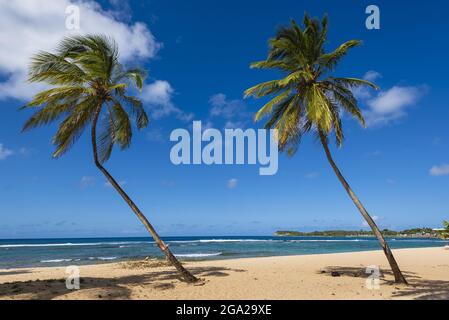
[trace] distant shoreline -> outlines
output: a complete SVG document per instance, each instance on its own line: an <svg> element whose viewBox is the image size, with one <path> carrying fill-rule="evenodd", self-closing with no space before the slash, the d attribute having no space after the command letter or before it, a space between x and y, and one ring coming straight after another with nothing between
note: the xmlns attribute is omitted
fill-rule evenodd
<svg viewBox="0 0 449 320"><path fill-rule="evenodd" d="M287 255L319 254L376 250L380 248L377 239L370 235L358 235L348 234L344 236L331 237L327 236L260 236L222 237L218 236L202 237L164 237L163 239L177 257L184 261L223 260L265 256L269 257ZM0 240L0 254L5 257L0 260L0 269L5 268L52 267L74 265L90 265L98 263L125 261L137 259L154 258L163 257L151 237L143 238L97 238L21 240ZM387 239L393 249L409 248L442 247L449 242L435 238L396 237Z"/></svg>
<svg viewBox="0 0 449 320"><path fill-rule="evenodd" d="M362 230L358 231L336 230L318 231L306 232L286 230L279 230L274 233L274 236L293 237L376 237L372 231L368 231ZM441 239L439 232L437 230L430 228L414 228L400 231L395 231L386 229L382 230L384 237L389 238L412 238L435 239Z"/></svg>

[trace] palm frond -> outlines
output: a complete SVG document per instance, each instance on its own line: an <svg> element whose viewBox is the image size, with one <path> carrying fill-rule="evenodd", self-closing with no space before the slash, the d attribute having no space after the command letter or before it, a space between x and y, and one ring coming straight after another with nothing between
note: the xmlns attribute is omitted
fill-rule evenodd
<svg viewBox="0 0 449 320"><path fill-rule="evenodd" d="M346 42L341 45L334 51L333 52L321 55L317 61L320 66L326 69L332 70L344 56L348 53L349 49L353 48L360 45L362 41L356 40L351 40Z"/></svg>
<svg viewBox="0 0 449 320"><path fill-rule="evenodd" d="M271 100L259 109L255 116L256 121L268 116L265 128L276 128L280 131L278 137L281 150L288 149L289 155L295 152L303 134L313 130L328 135L333 133L339 146L343 143L342 110L346 111L354 117L364 126L365 122L362 113L352 92L352 88L364 85L377 89L376 85L368 81L354 78L340 78L326 77L327 73L331 72L352 48L359 46L361 42L357 40L351 40L342 44L330 53L326 53L324 49L327 40L328 30L328 19L326 15L322 20L312 18L306 13L300 26L292 19L289 25L278 28L274 37L269 40L269 52L265 60L252 63L250 68L267 69L278 69L285 75L283 79L269 81L253 86L245 91L245 97L254 96L255 98L271 96Z"/></svg>
<svg viewBox="0 0 449 320"><path fill-rule="evenodd" d="M273 81L268 81L257 85L250 88L245 91L244 96L246 98L252 96L257 97L257 98L276 93L280 91L285 88L286 88L286 86L280 84L280 80L271 80Z"/></svg>
<svg viewBox="0 0 449 320"><path fill-rule="evenodd" d="M129 96L123 94L119 94L117 98L118 100L123 102L127 109L129 114L133 116L135 119L137 127L139 130L147 127L149 122L148 116L144 108L141 100L135 97ZM113 101L118 102L115 98Z"/></svg>
<svg viewBox="0 0 449 320"><path fill-rule="evenodd" d="M92 97L83 101L76 105L76 106L70 114L60 125L52 141L55 146L56 144L56 150L53 155L54 159L55 158L59 157L68 151L81 135L89 121L93 116L95 105L95 101Z"/></svg>
<svg viewBox="0 0 449 320"><path fill-rule="evenodd" d="M44 82L54 87L40 92L26 105L21 109L35 108L39 109L24 123L23 131L63 119L52 141L56 148L53 156L58 157L67 152L80 136L90 121L96 129L96 111L100 112L101 118L100 133L97 140L99 148L99 161L104 162L110 158L114 145L118 144L122 149L129 147L132 137L130 115L135 118L137 127L141 129L148 125L148 117L140 100L125 93L130 84L142 90L146 72L138 68L125 70L119 62L119 51L114 39L100 35L78 35L64 38L60 43L55 53L40 52L33 56L29 70L29 82ZM122 104L129 110L126 112Z"/></svg>
<svg viewBox="0 0 449 320"><path fill-rule="evenodd" d="M273 107L279 104L284 102L284 101L289 99L291 94L292 90L287 90L275 97L267 103L257 112L255 116L255 120L256 122L260 120L265 116L271 113L273 109Z"/></svg>
<svg viewBox="0 0 449 320"><path fill-rule="evenodd" d="M363 79L353 78L329 78L329 80L334 81L339 84L340 84L349 88L353 88L363 86L365 85L377 90L380 88L378 86L371 82Z"/></svg>
<svg viewBox="0 0 449 320"><path fill-rule="evenodd" d="M146 75L145 71L135 68L137 69L132 69L125 71L120 72L113 77L113 82L116 83L124 80L126 81L130 81L140 90L142 89L144 80L145 80L146 76Z"/></svg>

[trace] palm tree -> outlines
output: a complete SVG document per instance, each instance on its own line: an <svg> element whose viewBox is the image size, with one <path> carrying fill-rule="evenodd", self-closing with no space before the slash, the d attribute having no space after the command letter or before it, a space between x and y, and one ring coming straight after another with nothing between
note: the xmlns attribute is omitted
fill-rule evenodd
<svg viewBox="0 0 449 320"><path fill-rule="evenodd" d="M255 121L260 121L263 117L269 116L264 128L273 128L278 129L279 151L287 150L289 155L293 155L296 150L303 135L309 132L315 132L323 147L328 161L341 183L377 238L387 258L395 277L395 281L399 283L407 283L399 268L389 247L377 225L355 194L333 160L328 144L328 138L331 134L335 135L337 146L341 146L344 138L341 117L343 111L353 116L365 127L365 122L351 89L365 85L377 89L375 85L362 79L334 77L330 75L338 63L347 53L350 49L357 46L362 42L355 40L351 40L342 44L334 52L326 53L324 47L327 38L328 20L326 16L321 21L311 18L305 13L302 29L293 19L290 26L282 27L277 31L276 36L269 41L269 52L266 60L250 64L252 68L280 70L284 74L284 78L261 83L245 91L245 98L251 96L258 98L268 96L275 96L255 114Z"/></svg>
<svg viewBox="0 0 449 320"><path fill-rule="evenodd" d="M183 280L194 283L198 279L185 269L162 240L145 216L103 165L110 158L114 145L118 145L122 150L130 146L132 135L131 116L138 129L146 128L149 121L141 101L136 97L128 96L126 91L130 85L135 85L140 91L146 74L140 69L125 69L119 62L118 48L113 39L99 35L67 37L61 41L56 53L40 52L33 57L29 71L29 82L45 82L53 87L39 93L24 108L38 109L22 128L25 131L60 120L59 127L52 141L56 148L53 157L58 158L68 151L81 135L86 127L90 124L94 163L142 222L168 260L179 272ZM100 119L100 133L97 137L97 126Z"/></svg>
<svg viewBox="0 0 449 320"><path fill-rule="evenodd" d="M443 239L449 239L449 221L443 221L443 228L440 232L440 237Z"/></svg>

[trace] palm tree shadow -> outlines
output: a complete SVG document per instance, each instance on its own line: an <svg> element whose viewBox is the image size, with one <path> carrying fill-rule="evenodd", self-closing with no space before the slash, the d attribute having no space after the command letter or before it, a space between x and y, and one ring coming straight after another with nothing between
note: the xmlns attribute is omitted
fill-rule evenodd
<svg viewBox="0 0 449 320"><path fill-rule="evenodd" d="M131 287L137 286L144 287L151 290L168 290L173 289L182 282L177 271L173 270L149 270L144 274L134 275L112 278L82 277L80 280L80 290L67 290L65 279L36 280L32 281L4 283L0 285L0 298L5 297L13 299L22 299L51 300L69 294L74 294L83 291L88 299L130 299L132 295ZM246 272L244 270L216 267L193 267L189 269L196 277L203 278L218 277L228 277L230 272ZM199 284L204 285L206 281Z"/></svg>
<svg viewBox="0 0 449 320"><path fill-rule="evenodd" d="M428 280L420 279L415 281L410 281L410 285L402 288L399 290L393 293L393 297L400 298L413 296L413 299L418 300L449 300L449 281L437 280Z"/></svg>
<svg viewBox="0 0 449 320"><path fill-rule="evenodd" d="M449 299L449 281L439 280L427 280L416 275L416 273L407 271L402 271L409 284L408 286L402 285L397 285L393 280L394 277L392 271L387 269L388 270L380 270L380 279L384 285L394 286L395 290L392 295L393 298L406 298L408 297L417 300L430 300L441 299L445 300ZM318 273L333 276L341 276L367 278L373 274L366 271L366 268L358 267L329 266L318 272Z"/></svg>
<svg viewBox="0 0 449 320"><path fill-rule="evenodd" d="M338 273L338 276L344 276L366 278L372 276L373 272L367 271L367 267L352 267L332 266L328 266L318 273L327 274L332 276L332 273ZM391 270L387 270L379 269L379 275L381 280L388 284L394 284L394 281L387 279L386 276L393 277L393 274ZM406 276L408 280L420 278L415 273L406 271L402 273Z"/></svg>
<svg viewBox="0 0 449 320"><path fill-rule="evenodd" d="M21 274L30 273L30 271L26 269L22 269L24 270L12 270L0 271L0 276L11 275L16 275Z"/></svg>

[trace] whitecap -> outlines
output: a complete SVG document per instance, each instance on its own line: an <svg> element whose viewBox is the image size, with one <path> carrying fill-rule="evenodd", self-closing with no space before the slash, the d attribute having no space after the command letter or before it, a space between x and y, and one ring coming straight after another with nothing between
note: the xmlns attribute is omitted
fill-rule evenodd
<svg viewBox="0 0 449 320"><path fill-rule="evenodd" d="M217 252L215 253L200 253L182 254L175 254L176 257L191 258L199 258L203 257L218 256L222 254L222 252Z"/></svg>

